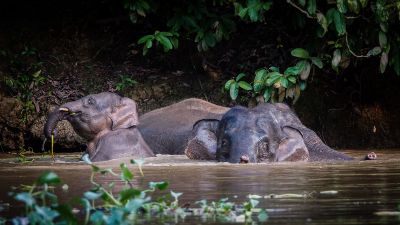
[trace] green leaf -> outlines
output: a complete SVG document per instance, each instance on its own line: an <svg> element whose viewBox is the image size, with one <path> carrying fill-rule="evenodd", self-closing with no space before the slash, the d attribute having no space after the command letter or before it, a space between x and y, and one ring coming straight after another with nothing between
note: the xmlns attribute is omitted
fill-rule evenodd
<svg viewBox="0 0 400 225"><path fill-rule="evenodd" d="M229 90L231 85L235 82L235 80L231 79L227 81L224 86L224 88L227 92Z"/></svg>
<svg viewBox="0 0 400 225"><path fill-rule="evenodd" d="M358 0L347 0L348 6L350 10L351 11L357 14L359 14L360 8L358 2Z"/></svg>
<svg viewBox="0 0 400 225"><path fill-rule="evenodd" d="M171 189L170 193L171 195L174 199L178 199L183 193L177 192L173 192Z"/></svg>
<svg viewBox="0 0 400 225"><path fill-rule="evenodd" d="M125 163L121 163L120 165L121 171L121 178L122 180L127 182L132 180L133 179L133 175L129 169L128 169L126 164Z"/></svg>
<svg viewBox="0 0 400 225"><path fill-rule="evenodd" d="M152 47L152 40L147 40L149 41L146 41L145 47L148 49Z"/></svg>
<svg viewBox="0 0 400 225"><path fill-rule="evenodd" d="M243 8L241 9L240 9L238 14L241 19L243 19L247 14L248 8Z"/></svg>
<svg viewBox="0 0 400 225"><path fill-rule="evenodd" d="M259 213L257 217L259 222L261 223L265 223L268 219L268 215L266 211L264 210L266 209L262 209Z"/></svg>
<svg viewBox="0 0 400 225"><path fill-rule="evenodd" d="M331 63L333 69L334 67L335 71L337 69L339 64L341 60L341 53L340 49L335 49L335 52L334 50L332 59Z"/></svg>
<svg viewBox="0 0 400 225"><path fill-rule="evenodd" d="M311 59L312 63L318 67L318 68L322 69L323 67L323 63L320 58L316 57L311 57Z"/></svg>
<svg viewBox="0 0 400 225"><path fill-rule="evenodd" d="M288 67L284 72L285 75L298 75L301 71L301 69L299 67L295 66L291 67Z"/></svg>
<svg viewBox="0 0 400 225"><path fill-rule="evenodd" d="M385 72L388 62L388 54L386 52L382 52L381 58L380 61L380 72L383 73Z"/></svg>
<svg viewBox="0 0 400 225"><path fill-rule="evenodd" d="M325 16L321 13L317 13L317 20L319 24L320 24L324 31L322 35L323 37L325 34L328 30L328 22Z"/></svg>
<svg viewBox="0 0 400 225"><path fill-rule="evenodd" d="M400 76L400 46L396 46L393 50L391 56L390 64L393 68L397 75Z"/></svg>
<svg viewBox="0 0 400 225"><path fill-rule="evenodd" d="M280 76L280 81L281 85L285 88L288 88L288 83L289 85L288 80L288 79L283 76L281 78Z"/></svg>
<svg viewBox="0 0 400 225"><path fill-rule="evenodd" d="M166 37L162 35L161 36L159 32L157 36L156 34L156 40L160 42L164 47L165 50L169 50L173 48L173 46L170 40Z"/></svg>
<svg viewBox="0 0 400 225"><path fill-rule="evenodd" d="M273 84L278 80L279 80L282 75L278 72L271 72L267 74L268 79L266 81L267 86L271 86Z"/></svg>
<svg viewBox="0 0 400 225"><path fill-rule="evenodd" d="M305 58L305 59L309 58L309 54L308 51L304 50L306 49L298 48L296 48L291 51L291 55L298 58Z"/></svg>
<svg viewBox="0 0 400 225"><path fill-rule="evenodd" d="M272 72L278 72L279 74L279 68L274 66L271 66L268 70Z"/></svg>
<svg viewBox="0 0 400 225"><path fill-rule="evenodd" d="M359 0L360 3L363 9L364 8L367 6L368 2L368 0Z"/></svg>
<svg viewBox="0 0 400 225"><path fill-rule="evenodd" d="M119 197L120 195L119 200L124 203L129 200L139 196L142 194L142 191L141 191L137 189L129 188L130 189L126 189L121 191L120 190Z"/></svg>
<svg viewBox="0 0 400 225"><path fill-rule="evenodd" d="M230 87L230 96L232 100L236 100L237 96L238 98L238 94L239 88L238 83L234 82L236 83L233 83Z"/></svg>
<svg viewBox="0 0 400 225"><path fill-rule="evenodd" d="M262 90L264 86L264 81L267 75L267 70L265 69L260 69L255 72L256 75L255 78L253 82L253 88L255 92L258 92Z"/></svg>
<svg viewBox="0 0 400 225"><path fill-rule="evenodd" d="M20 192L22 193L18 193L15 197L16 200L20 201L25 203L26 205L31 206L36 202L32 195L30 193L24 192Z"/></svg>
<svg viewBox="0 0 400 225"><path fill-rule="evenodd" d="M47 184L57 184L61 182L61 181L57 174L53 172L45 172L37 179L37 183L40 185Z"/></svg>
<svg viewBox="0 0 400 225"><path fill-rule="evenodd" d="M303 69L300 74L300 78L303 80L306 80L309 76L311 70L311 66L310 62L305 60L304 68Z"/></svg>
<svg viewBox="0 0 400 225"><path fill-rule="evenodd" d="M337 3L337 7L339 11L340 12L344 14L347 12L347 8L345 2L345 0L337 0L336 3Z"/></svg>
<svg viewBox="0 0 400 225"><path fill-rule="evenodd" d="M85 192L83 195L86 199L91 200L95 200L99 198L104 194L102 193L100 193L89 191Z"/></svg>
<svg viewBox="0 0 400 225"><path fill-rule="evenodd" d="M238 83L239 87L245 90L250 91L252 90L252 86L250 84L245 81L239 81Z"/></svg>
<svg viewBox="0 0 400 225"><path fill-rule="evenodd" d="M339 36L344 35L346 32L346 27L344 15L340 12L334 9L330 12L332 12L333 21L335 25L336 30Z"/></svg>
<svg viewBox="0 0 400 225"><path fill-rule="evenodd" d="M316 11L316 0L308 0L307 9L307 11L310 13L308 14L314 15Z"/></svg>
<svg viewBox="0 0 400 225"><path fill-rule="evenodd" d="M296 77L292 76L290 76L287 78L291 83L295 84L296 82Z"/></svg>
<svg viewBox="0 0 400 225"><path fill-rule="evenodd" d="M216 43L216 40L213 34L209 32L207 32L204 37L205 43L210 47L214 47Z"/></svg>
<svg viewBox="0 0 400 225"><path fill-rule="evenodd" d="M298 2L303 8L305 6L306 2L306 0L298 0Z"/></svg>
<svg viewBox="0 0 400 225"><path fill-rule="evenodd" d="M379 42L380 46L382 49L386 48L387 44L387 37L385 33L381 31L379 33Z"/></svg>
<svg viewBox="0 0 400 225"><path fill-rule="evenodd" d="M32 76L36 78L40 76L41 72L41 70L40 70L36 72L32 75Z"/></svg>
<svg viewBox="0 0 400 225"><path fill-rule="evenodd" d="M265 89L264 94L263 93L264 102L268 102L271 97L272 89L273 88L269 87Z"/></svg>
<svg viewBox="0 0 400 225"><path fill-rule="evenodd" d="M150 40L150 41L154 39L154 35L147 35L143 36L143 37L139 39L137 43L140 44L142 44Z"/></svg>
<svg viewBox="0 0 400 225"><path fill-rule="evenodd" d="M374 56L379 55L382 51L381 47L377 46L375 47L369 51L368 50L367 56Z"/></svg>
<svg viewBox="0 0 400 225"><path fill-rule="evenodd" d="M242 79L242 78L246 76L244 73L239 73L241 74L238 74L235 80L238 81Z"/></svg>
<svg viewBox="0 0 400 225"><path fill-rule="evenodd" d="M149 187L153 189L154 188L158 189L159 190L165 190L169 185L169 183L167 182L149 182Z"/></svg>

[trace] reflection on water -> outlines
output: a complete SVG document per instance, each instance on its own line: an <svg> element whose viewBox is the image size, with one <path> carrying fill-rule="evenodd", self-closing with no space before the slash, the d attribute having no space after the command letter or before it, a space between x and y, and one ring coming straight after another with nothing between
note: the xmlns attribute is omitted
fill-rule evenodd
<svg viewBox="0 0 400 225"><path fill-rule="evenodd" d="M395 150L377 151L379 160L329 163L289 163L237 165L213 163L195 163L188 165L186 160L178 157L174 164L161 164L156 161L143 167L144 177L140 177L136 168L137 180L135 185L144 186L150 181L169 181L171 190L184 193L181 197L181 204L191 203L193 207L196 200L204 199L215 200L225 197L229 197L231 201L243 201L249 193L263 196L273 194L305 194L308 198L271 198L261 199L260 204L269 211L269 218L268 223L273 224L303 223L312 224L400 224L400 216L378 216L373 213L380 211L392 211L397 210L400 203L400 150ZM80 196L83 190L87 190L90 186L89 181L90 169L87 165L77 164L55 164L43 163L20 165L0 163L0 202L11 202L7 194L10 187L20 184L29 184L41 173L46 170L52 170L59 174L63 181L69 185L70 189L68 193L58 192L63 200L67 200L72 196ZM109 163L101 163L101 167L118 167L119 161ZM361 157L366 151L347 151L350 155ZM110 177L98 177L106 183L114 179ZM195 222L186 219L185 223L191 224ZM11 207L6 213L13 214ZM325 194L319 192L329 191Z"/></svg>

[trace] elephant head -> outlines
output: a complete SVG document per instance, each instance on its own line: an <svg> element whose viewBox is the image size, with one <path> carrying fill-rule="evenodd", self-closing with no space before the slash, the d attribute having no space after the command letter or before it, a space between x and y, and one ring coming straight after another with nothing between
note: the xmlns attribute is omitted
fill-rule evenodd
<svg viewBox="0 0 400 225"><path fill-rule="evenodd" d="M216 159L220 161L235 163L244 162L265 162L288 161L303 161L323 159L348 159L350 158L331 149L327 146L317 137L315 133L305 127L287 105L279 103L275 104L269 104L265 103L252 109L241 107L234 107L224 114L220 121L216 120L200 120L194 126L191 137L185 150L186 155L190 158L195 159ZM322 154L324 157L317 156Z"/></svg>
<svg viewBox="0 0 400 225"><path fill-rule="evenodd" d="M77 134L81 136L87 140L87 150L92 161L101 161L126 156L135 156L142 157L153 156L152 152L143 139L136 127L138 124L138 118L136 104L133 100L118 95L113 93L105 92L97 94L89 95L78 100L66 103L57 108L53 111L49 113L48 118L44 127L44 133L46 137L51 137L58 122L62 120L68 120L71 124Z"/></svg>

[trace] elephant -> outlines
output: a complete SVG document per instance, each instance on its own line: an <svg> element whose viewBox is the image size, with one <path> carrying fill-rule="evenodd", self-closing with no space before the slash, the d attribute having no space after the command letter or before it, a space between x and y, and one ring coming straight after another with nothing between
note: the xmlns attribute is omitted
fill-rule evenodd
<svg viewBox="0 0 400 225"><path fill-rule="evenodd" d="M47 138L53 135L58 122L62 120L67 120L72 126L75 132L82 137L87 140L87 151L90 160L94 162L107 160L124 157L134 157L141 158L154 156L153 152L143 139L137 127L139 122L136 103L132 100L128 98L120 96L114 93L106 92L89 95L78 100L66 103L57 108L48 114L47 120L44 126L44 133Z"/></svg>
<svg viewBox="0 0 400 225"><path fill-rule="evenodd" d="M218 160L218 161L235 163L260 162L303 161L321 161L344 160L352 160L353 158L334 150L329 147L319 138L315 132L303 125L295 113L285 103L264 103L250 109L240 106L236 106L228 110L220 119L210 118L197 121L194 125L185 150L185 154L192 159Z"/></svg>
<svg viewBox="0 0 400 225"><path fill-rule="evenodd" d="M204 119L220 119L229 108L216 105L201 99L194 98L190 98L174 104L158 109L149 112L139 117L139 123L138 128L143 137L155 154L170 154L174 155L181 154L185 154L185 149L194 124L198 121Z"/></svg>

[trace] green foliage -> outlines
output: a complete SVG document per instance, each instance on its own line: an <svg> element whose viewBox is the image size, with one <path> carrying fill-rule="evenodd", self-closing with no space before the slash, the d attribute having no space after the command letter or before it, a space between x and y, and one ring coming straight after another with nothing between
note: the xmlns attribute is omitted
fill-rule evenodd
<svg viewBox="0 0 400 225"><path fill-rule="evenodd" d="M137 81L133 80L130 76L126 75L120 75L120 81L116 84L116 88L114 88L118 91L122 91L129 87L131 87L138 83Z"/></svg>
<svg viewBox="0 0 400 225"><path fill-rule="evenodd" d="M293 104L297 101L301 93L305 88L305 82L309 77L312 66L316 66L319 68L323 68L323 63L319 57L311 57L307 50L300 48L296 48L291 51L291 55L299 59L295 66L287 67L283 73L280 72L279 68L275 67L257 69L254 74L254 79L251 85L245 81L240 80L245 77L244 73L239 74L235 79L228 80L224 85L225 90L230 91L230 96L234 101L238 97L239 87L246 91L251 92L251 96L256 98L258 102L282 102L286 99L292 99Z"/></svg>
<svg viewBox="0 0 400 225"><path fill-rule="evenodd" d="M37 91L38 87L44 85L48 79L42 74L42 62L38 58L38 51L34 48L25 47L21 52L15 54L13 53L2 51L2 55L11 68L8 75L7 73L3 81L5 85L7 93L18 98L23 104L23 108L21 112L21 118L23 122L27 122L27 117L35 108L33 98L35 91Z"/></svg>
<svg viewBox="0 0 400 225"><path fill-rule="evenodd" d="M251 91L248 81L230 80L225 84L225 89L229 91L230 97L235 100L240 95L240 90L244 90L256 96L261 94L266 101L279 101L289 98L297 99L300 90L304 89L311 68L315 66L320 69L331 69L339 73L351 65L358 66L355 62L368 58L375 57L379 62L378 70L382 73L391 69L400 76L400 32L398 28L400 24L400 4L398 0L346 0L328 1L306 0L288 0L284 2L268 0L252 0L234 1L220 0L210 2L205 0L187 1L178 0L166 3L161 1L143 0L125 0L125 8L129 10L133 22L138 23L145 19L151 14L163 19L170 30L164 33L163 38L155 38L157 33L143 36L138 43L143 45L143 54L153 47L155 41L167 51L177 48L179 39L193 40L197 45L198 51L205 51L213 47L219 42L230 37L239 22L249 23L254 22L263 23L267 28L266 13L275 10L281 10L281 12L275 12L270 15L283 15L297 21L302 21L296 29L307 30L306 43L292 50L292 55L300 60L295 65L289 67L282 73L265 69L258 69L265 75L257 75L257 71L254 78L257 83ZM269 82L264 81L259 77L266 78ZM283 24L290 29L290 24ZM281 7L285 3L289 7ZM173 10L163 10L167 7ZM324 64L329 66L324 68Z"/></svg>
<svg viewBox="0 0 400 225"><path fill-rule="evenodd" d="M204 219L211 219L214 221L248 222L255 221L264 222L269 218L265 210L257 208L258 200L250 198L242 204L237 204L232 202L228 202L227 198L208 204L206 200L197 201L201 208L182 208L179 204L179 197L183 194L172 191L153 201L151 195L157 191L162 191L168 188L168 182L149 182L149 189L140 189L132 184L134 176L125 163L120 164L120 172L115 172L111 169L103 169L91 164L92 170L90 181L93 186L89 190L85 191L79 201L80 205L80 213L73 213L72 209L77 207L71 204L63 204L59 203L57 195L54 194L55 186L61 184L60 178L53 172L45 172L30 186L21 186L20 190L11 194L14 198L25 206L25 211L18 216L10 219L0 218L0 223L12 223L17 225L28 224L55 224L59 225L68 224L72 225L79 224L134 224L142 222L156 222L160 220L164 221L169 218L177 223L178 219L182 219L188 216L200 216ZM121 190L114 191L114 182L103 184L97 183L94 178L103 175L113 176L120 179L124 184ZM131 160L131 164L141 165L142 161ZM64 183L63 190L68 192L68 187Z"/></svg>

